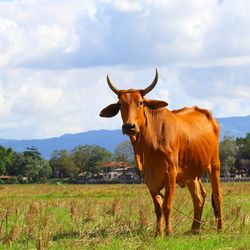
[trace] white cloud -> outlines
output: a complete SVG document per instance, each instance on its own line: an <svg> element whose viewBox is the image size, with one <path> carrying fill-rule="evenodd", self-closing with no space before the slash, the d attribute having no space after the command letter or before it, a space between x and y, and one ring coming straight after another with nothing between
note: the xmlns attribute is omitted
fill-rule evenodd
<svg viewBox="0 0 250 250"><path fill-rule="evenodd" d="M73 68L77 66L99 66L119 64L152 65L159 64L163 65L176 64L195 65L199 64L214 63L218 60L222 62L228 59L232 62L241 63L239 57L245 57L249 50L250 32L248 28L250 21L246 11L250 5L247 1L241 1L236 3L229 1L221 3L215 0L208 0L200 2L195 1L156 1L144 0L131 2L126 0L120 1L105 0L101 1L85 1L75 0L70 2L66 1L24 1L0 2L0 14L15 25L15 37L9 40L11 50L15 56L5 60L20 67L52 68ZM18 37L19 44L14 42Z"/></svg>
<svg viewBox="0 0 250 250"><path fill-rule="evenodd" d="M186 106L198 105L212 110L215 116L248 115L250 108L249 70L250 58L250 18L249 14L250 2L246 0L236 2L232 0L224 1L211 0L199 1L188 1L140 0L136 1L94 0L53 1L45 0L15 0L13 1L0 1L0 120L0 137L13 138L39 138L103 128L110 129L119 128L121 123L120 118L102 119L98 117L99 111L106 105L117 100L105 82L106 73L110 73L113 80L119 88L144 88L154 78L154 67L159 67L160 79L155 90L148 97L167 100L171 109Z"/></svg>
<svg viewBox="0 0 250 250"><path fill-rule="evenodd" d="M64 30L57 26L50 26L41 25L43 26L38 26L36 30L36 39L39 43L38 46L44 48L45 50L50 49L56 48L57 49L64 40L65 38Z"/></svg>
<svg viewBox="0 0 250 250"><path fill-rule="evenodd" d="M141 1L136 1L122 0L116 1L118 0L104 0L101 2L108 4L112 6L119 11L126 12L137 12L142 10L143 8L140 2ZM143 2L142 0L141 2Z"/></svg>

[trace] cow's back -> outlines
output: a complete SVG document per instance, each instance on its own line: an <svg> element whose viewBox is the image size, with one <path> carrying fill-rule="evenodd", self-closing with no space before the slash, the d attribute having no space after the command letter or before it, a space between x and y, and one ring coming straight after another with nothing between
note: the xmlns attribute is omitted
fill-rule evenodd
<svg viewBox="0 0 250 250"><path fill-rule="evenodd" d="M209 133L212 137L219 138L219 131L220 131L218 122L213 118L211 113L207 110L206 109L202 109L196 106L189 108L186 107L182 109L171 111L175 114L179 124L184 133L190 138L195 137L203 136Z"/></svg>

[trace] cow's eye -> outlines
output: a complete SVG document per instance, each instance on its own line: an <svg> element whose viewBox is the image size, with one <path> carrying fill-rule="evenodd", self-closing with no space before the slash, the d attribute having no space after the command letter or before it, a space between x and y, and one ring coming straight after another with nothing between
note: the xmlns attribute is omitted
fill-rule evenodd
<svg viewBox="0 0 250 250"><path fill-rule="evenodd" d="M138 101L137 103L137 107L141 107L143 103L142 101Z"/></svg>

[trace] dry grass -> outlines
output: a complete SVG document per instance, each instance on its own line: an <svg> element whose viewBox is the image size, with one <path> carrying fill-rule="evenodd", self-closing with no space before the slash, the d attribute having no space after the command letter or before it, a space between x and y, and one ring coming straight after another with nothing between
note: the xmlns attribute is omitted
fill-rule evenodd
<svg viewBox="0 0 250 250"><path fill-rule="evenodd" d="M195 245L193 241L198 239L207 242L211 242L211 235L214 239L214 250L217 244L226 244L225 250L228 246L228 242L241 242L245 246L244 240L249 240L250 230L249 220L250 216L250 183L224 183L223 187L224 201L224 215L225 223L224 232L219 236L208 226L216 227L216 222L213 216L210 197L210 186L206 185L208 194L203 215L203 222L209 227L203 226L200 236L186 237L185 232L190 229L192 223L189 218L174 209L172 217L174 232L172 238L156 240L153 237L155 229L155 218L153 205L149 194L145 185L68 185L64 186L48 185L0 185L0 249L6 248L19 249L105 249L121 248L136 249L153 248L154 243L160 248L171 247L172 239L174 239L176 249L190 249L187 247ZM174 206L189 216L192 216L192 202L187 190L177 188ZM176 242L182 243L182 248L178 248ZM204 244L200 249L206 249Z"/></svg>

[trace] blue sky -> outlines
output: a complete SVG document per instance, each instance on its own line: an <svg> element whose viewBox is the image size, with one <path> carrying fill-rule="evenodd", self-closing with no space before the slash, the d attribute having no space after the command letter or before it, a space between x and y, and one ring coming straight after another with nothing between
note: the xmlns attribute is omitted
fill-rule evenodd
<svg viewBox="0 0 250 250"><path fill-rule="evenodd" d="M134 88L143 88L154 79L155 67L159 70L160 78L157 86L147 97L165 100L169 103L169 108L173 109L196 105L211 110L216 117L240 116L250 115L250 4L248 0L234 1L205 0L201 1L187 0L132 0L70 0L20 0L0 1L0 138L26 139L59 136L65 133L74 133L97 129L115 129L121 126L120 116L112 119L99 119L99 111L105 106L117 100L106 84L106 76L108 72L119 89Z"/></svg>

